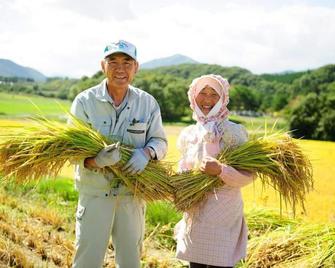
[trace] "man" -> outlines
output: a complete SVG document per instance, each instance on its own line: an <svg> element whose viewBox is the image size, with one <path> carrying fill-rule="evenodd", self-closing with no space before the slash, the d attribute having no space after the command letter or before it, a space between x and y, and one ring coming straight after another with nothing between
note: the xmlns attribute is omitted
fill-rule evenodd
<svg viewBox="0 0 335 268"><path fill-rule="evenodd" d="M165 155L167 150L167 140L163 129L159 105L155 99L147 93L130 85L139 67L136 56L136 47L128 42L120 40L106 46L104 53L104 58L101 62L101 67L106 78L99 84L80 93L73 102L71 111L75 116L88 123L95 129L104 135L118 140L123 143L130 144L136 148L130 160L123 168L123 172L134 175L142 172L151 159L161 160ZM85 159L76 166L75 178L76 187L79 192L79 198L76 216L76 253L74 259L73 267L86 268L97 268L102 266L109 240L111 234L115 255L116 268L135 268L140 267L140 256L145 224L145 206L144 202L133 196L115 175L111 174L104 175L97 170L106 166L115 165L120 159L120 153L117 145L110 145L100 151L97 156Z"/></svg>

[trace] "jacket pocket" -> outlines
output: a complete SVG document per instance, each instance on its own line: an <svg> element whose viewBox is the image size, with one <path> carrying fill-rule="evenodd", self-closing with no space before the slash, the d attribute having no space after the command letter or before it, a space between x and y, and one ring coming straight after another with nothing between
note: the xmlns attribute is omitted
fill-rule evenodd
<svg viewBox="0 0 335 268"><path fill-rule="evenodd" d="M147 123L136 123L134 124L130 123L127 128L126 131L128 139L128 142L133 145L137 148L144 147L146 139L147 125Z"/></svg>

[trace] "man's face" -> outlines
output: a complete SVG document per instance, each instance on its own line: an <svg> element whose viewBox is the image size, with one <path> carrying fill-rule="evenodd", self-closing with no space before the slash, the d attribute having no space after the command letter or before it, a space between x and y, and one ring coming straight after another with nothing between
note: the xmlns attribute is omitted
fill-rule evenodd
<svg viewBox="0 0 335 268"><path fill-rule="evenodd" d="M109 56L101 62L102 69L108 80L108 85L112 87L121 88L128 88L128 86L132 81L138 69L138 62L129 56L125 54L121 53L116 53Z"/></svg>

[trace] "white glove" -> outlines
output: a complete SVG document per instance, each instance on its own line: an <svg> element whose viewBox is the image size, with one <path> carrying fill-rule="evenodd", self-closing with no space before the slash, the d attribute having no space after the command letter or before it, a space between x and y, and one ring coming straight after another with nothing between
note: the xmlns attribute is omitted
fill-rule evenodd
<svg viewBox="0 0 335 268"><path fill-rule="evenodd" d="M148 163L150 159L149 156L146 155L142 148L140 149L135 149L131 158L123 168L122 171L126 173L127 174L133 175L136 174L140 174L144 170Z"/></svg>
<svg viewBox="0 0 335 268"><path fill-rule="evenodd" d="M103 168L107 166L111 166L114 165L121 160L121 158L119 148L120 143L118 142L119 143L109 145L105 147L101 150L100 151L95 158L96 165L100 168Z"/></svg>

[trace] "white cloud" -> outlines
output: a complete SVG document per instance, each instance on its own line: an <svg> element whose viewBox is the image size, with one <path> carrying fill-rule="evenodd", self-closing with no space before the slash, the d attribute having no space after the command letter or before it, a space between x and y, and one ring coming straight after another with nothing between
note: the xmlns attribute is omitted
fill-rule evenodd
<svg viewBox="0 0 335 268"><path fill-rule="evenodd" d="M335 8L326 1L293 1L283 1L279 2L260 0L250 3L241 0L231 3L217 0L207 1L195 1L187 0L173 1L154 1L150 0L138 1L122 1L108 0L98 1L32 0L28 2L23 0L9 1L0 0L0 58L12 59L18 63L35 68L48 75L65 75L79 77L83 75L91 75L99 70L99 62L105 42L121 38L131 41L138 46L139 61L143 62L156 58L169 56L178 53L184 54L204 63L215 63L225 66L240 66L256 73L265 72L277 72L285 70L300 70L317 67L329 63L335 63L335 38Z"/></svg>
<svg viewBox="0 0 335 268"><path fill-rule="evenodd" d="M130 0L101 0L97 2L89 0L70 0L72 1L65 0L61 0L57 2L60 6L66 9L71 9L71 10L80 14L84 16L91 17L95 19L108 21L109 18L114 18L122 21L135 18L135 15L130 8Z"/></svg>

